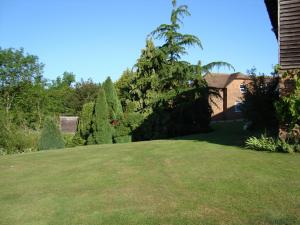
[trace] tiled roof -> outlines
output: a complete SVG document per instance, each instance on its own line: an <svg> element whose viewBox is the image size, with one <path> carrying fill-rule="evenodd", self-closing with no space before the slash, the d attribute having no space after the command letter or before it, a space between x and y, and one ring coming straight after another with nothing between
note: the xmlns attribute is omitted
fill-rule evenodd
<svg viewBox="0 0 300 225"><path fill-rule="evenodd" d="M204 78L208 84L209 87L220 88L226 88L231 81L238 79L246 80L250 79L249 76L239 73L228 74L220 73L210 73L206 75L205 74Z"/></svg>

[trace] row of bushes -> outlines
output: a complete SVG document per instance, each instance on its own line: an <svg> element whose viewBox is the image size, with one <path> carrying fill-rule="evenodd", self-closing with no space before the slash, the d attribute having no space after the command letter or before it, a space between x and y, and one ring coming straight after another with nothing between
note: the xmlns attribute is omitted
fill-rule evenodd
<svg viewBox="0 0 300 225"><path fill-rule="evenodd" d="M61 134L61 133L55 121L51 119L47 119L44 124L43 128L40 132L27 129L23 129L14 125L1 117L0 124L2 129L0 133L0 155L14 154L19 153L36 152L36 151L52 149L57 149L67 147L74 147L79 144L74 143L73 138L74 134Z"/></svg>
<svg viewBox="0 0 300 225"><path fill-rule="evenodd" d="M284 140L278 139L276 139L272 137L267 137L266 135L262 135L259 137L251 137L246 140L246 148L253 150L260 151L277 152L290 153L299 152L300 154L300 143L290 143Z"/></svg>

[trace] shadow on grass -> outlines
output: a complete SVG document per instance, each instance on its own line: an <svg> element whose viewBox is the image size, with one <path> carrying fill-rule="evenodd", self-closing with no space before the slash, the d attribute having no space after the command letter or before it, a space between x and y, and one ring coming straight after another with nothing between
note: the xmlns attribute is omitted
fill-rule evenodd
<svg viewBox="0 0 300 225"><path fill-rule="evenodd" d="M205 141L211 143L223 145L236 146L243 146L245 141L248 137L252 135L251 132L243 130L243 127L244 123L239 121L239 122L235 121L233 122L219 122L212 124L212 131L205 133L191 135L180 137L174 138L171 140L186 140Z"/></svg>

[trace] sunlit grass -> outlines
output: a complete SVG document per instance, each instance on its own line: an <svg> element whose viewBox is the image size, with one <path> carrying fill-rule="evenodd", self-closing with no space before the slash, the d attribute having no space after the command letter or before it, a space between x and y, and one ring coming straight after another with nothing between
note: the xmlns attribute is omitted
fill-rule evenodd
<svg viewBox="0 0 300 225"><path fill-rule="evenodd" d="M175 140L166 140L115 145L90 146L63 150L57 150L0 157L0 225L26 225L63 224L67 225L126 224L130 225L185 224L300 224L300 154L285 154L248 151L238 146L244 134L238 126L230 124L217 125L217 131L208 134L196 135Z"/></svg>

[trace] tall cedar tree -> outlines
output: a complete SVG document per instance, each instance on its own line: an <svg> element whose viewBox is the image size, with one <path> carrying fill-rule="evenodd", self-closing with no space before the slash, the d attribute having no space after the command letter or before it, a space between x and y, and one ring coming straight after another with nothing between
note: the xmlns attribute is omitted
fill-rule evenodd
<svg viewBox="0 0 300 225"><path fill-rule="evenodd" d="M108 77L105 81L102 86L105 92L107 102L108 106L109 116L110 121L112 122L116 120L118 121L122 119L123 117L123 113L122 106L118 97L116 90L112 81L110 77Z"/></svg>
<svg viewBox="0 0 300 225"><path fill-rule="evenodd" d="M46 119L44 123L44 126L42 130L41 135L38 141L38 149L40 150L59 149L64 148L64 141L60 131L53 119Z"/></svg>
<svg viewBox="0 0 300 225"><path fill-rule="evenodd" d="M162 24L153 31L148 35L158 39L164 39L164 44L159 48L166 54L168 61L168 67L169 72L161 81L163 88L167 90L172 89L180 89L184 86L186 86L191 79L190 74L190 66L196 73L194 78L200 78L196 76L199 75L206 74L215 68L226 67L229 69L234 69L232 65L228 63L222 61L218 61L210 63L206 65L201 65L201 61L199 61L198 65L189 65L187 62L179 61L183 55L187 54L187 47L193 46L197 46L203 49L200 39L197 36L189 34L184 34L180 32L181 26L183 24L182 19L186 16L191 16L187 5L183 5L177 6L177 0L172 0L173 9L172 10L169 24Z"/></svg>
<svg viewBox="0 0 300 225"><path fill-rule="evenodd" d="M89 137L88 140L88 144L107 144L112 143L112 130L111 126L109 122L109 116L108 105L106 99L106 95L104 90L103 87L100 87L99 90L94 109L92 125L92 132Z"/></svg>

